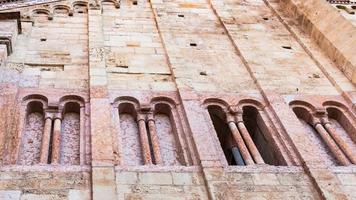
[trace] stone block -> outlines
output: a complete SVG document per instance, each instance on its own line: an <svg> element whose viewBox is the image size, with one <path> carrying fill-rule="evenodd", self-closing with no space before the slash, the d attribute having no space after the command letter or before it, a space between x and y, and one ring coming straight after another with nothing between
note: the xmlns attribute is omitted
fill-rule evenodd
<svg viewBox="0 0 356 200"><path fill-rule="evenodd" d="M190 173L180 173L172 172L173 182L174 185L192 185L193 183L193 175Z"/></svg>
<svg viewBox="0 0 356 200"><path fill-rule="evenodd" d="M67 198L61 195L51 194L24 194L22 195L20 200L67 200Z"/></svg>
<svg viewBox="0 0 356 200"><path fill-rule="evenodd" d="M280 184L276 175L271 173L262 173L258 174L254 173L256 174L252 174L253 183L256 185L278 185Z"/></svg>
<svg viewBox="0 0 356 200"><path fill-rule="evenodd" d="M136 184L138 179L137 172L117 172L116 175L116 182L119 184Z"/></svg>
<svg viewBox="0 0 356 200"><path fill-rule="evenodd" d="M173 184L172 179L172 178L171 174L167 172L168 173L161 172L163 173L155 172L148 172L144 173L140 173L139 176L139 183L142 184L162 185L168 185Z"/></svg>
<svg viewBox="0 0 356 200"><path fill-rule="evenodd" d="M69 190L68 196L68 200L91 200L90 195L90 191L88 190Z"/></svg>
<svg viewBox="0 0 356 200"><path fill-rule="evenodd" d="M0 190L0 199L3 200L20 200L21 191L15 190Z"/></svg>
<svg viewBox="0 0 356 200"><path fill-rule="evenodd" d="M337 177L340 181L342 185L355 185L356 187L356 175L354 174L337 174Z"/></svg>

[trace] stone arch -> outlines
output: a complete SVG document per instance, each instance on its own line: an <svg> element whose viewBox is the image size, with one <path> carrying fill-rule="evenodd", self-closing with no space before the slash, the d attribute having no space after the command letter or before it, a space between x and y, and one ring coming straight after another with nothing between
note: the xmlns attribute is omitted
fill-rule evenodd
<svg viewBox="0 0 356 200"><path fill-rule="evenodd" d="M140 102L135 98L130 96L120 96L122 97L118 97L114 99L113 103L114 107L118 107L119 104L124 103L125 103L125 102L133 105L136 111L139 110L140 106Z"/></svg>
<svg viewBox="0 0 356 200"><path fill-rule="evenodd" d="M139 103L138 100L132 97L120 97L115 100L117 110L115 112L119 114L119 119L120 129L118 137L120 140L121 151L122 157L121 163L124 165L135 166L144 164L142 152L142 148L140 144L140 134L138 124L137 122L138 116Z"/></svg>
<svg viewBox="0 0 356 200"><path fill-rule="evenodd" d="M45 110L46 107L47 109L48 99L48 98L40 94L32 94L28 95L22 98L22 102L27 105L29 101L33 101L35 100L40 101L43 105Z"/></svg>
<svg viewBox="0 0 356 200"><path fill-rule="evenodd" d="M316 125L319 126L321 125L321 119L317 117L316 116L316 111L319 109L316 109L313 105L308 102L307 102L299 100L297 101L293 101L289 104L292 110L299 120L307 132L307 136L309 140L311 140L314 145L315 143L315 145L319 155L320 154L328 165L339 165L337 158L332 151L330 147L316 128ZM322 128L317 127L320 129Z"/></svg>
<svg viewBox="0 0 356 200"><path fill-rule="evenodd" d="M76 95L65 95L59 99L59 106L58 108L61 115L62 120L61 125L61 133L60 151L59 163L65 165L75 165L84 164L85 160L84 156L86 152L85 150L86 142L86 135L85 131L86 127L85 105L85 101L83 97Z"/></svg>
<svg viewBox="0 0 356 200"><path fill-rule="evenodd" d="M83 14L88 12L88 3L83 1L75 1L72 6L75 13Z"/></svg>
<svg viewBox="0 0 356 200"><path fill-rule="evenodd" d="M114 6L115 9L120 8L120 3L118 1L114 0L102 0L101 2L102 10L109 9L111 9L111 6Z"/></svg>
<svg viewBox="0 0 356 200"><path fill-rule="evenodd" d="M208 112L213 126L218 140L221 148L223 152L225 158L228 165L245 165L245 164L242 160L240 153L236 143L233 138L232 134L227 123L227 109L225 104L224 106L224 102L218 101L214 100L210 102L206 102L206 108ZM234 154L240 155L240 156L234 156Z"/></svg>
<svg viewBox="0 0 356 200"><path fill-rule="evenodd" d="M60 15L65 16L70 14L70 10L71 10L69 6L65 5L55 5L53 8L53 14L56 15Z"/></svg>
<svg viewBox="0 0 356 200"><path fill-rule="evenodd" d="M289 103L290 106L297 117L307 123L312 124L313 122L313 115L312 115L317 109L311 104L305 101L297 100Z"/></svg>
<svg viewBox="0 0 356 200"><path fill-rule="evenodd" d="M207 98L209 99L205 99L203 103L203 105L207 108L209 106L214 105L219 106L226 112L228 111L229 105L226 101L221 99L215 98Z"/></svg>
<svg viewBox="0 0 356 200"><path fill-rule="evenodd" d="M181 145L180 138L179 138L181 130L180 121L176 118L178 118L175 108L175 104L173 100L169 98L165 97L157 97L152 99L151 104L153 108L153 113L151 117L150 115L147 123L150 129L150 119L154 124L156 129L154 134L156 134L161 158L164 165L182 165L184 162L183 155L183 151ZM151 136L151 144L153 139Z"/></svg>
<svg viewBox="0 0 356 200"><path fill-rule="evenodd" d="M66 103L71 102L77 102L80 106L80 107L84 106L85 102L84 98L80 96L76 95L66 95L62 97L59 100L59 105L60 109L62 109Z"/></svg>
<svg viewBox="0 0 356 200"><path fill-rule="evenodd" d="M338 102L332 102L328 101L330 102L324 102L323 105L326 109L329 120L329 121L332 120L338 124L338 129L339 129L343 132L347 132L348 134L351 138L354 143L356 143L356 130L355 117L349 110L345 105Z"/></svg>
<svg viewBox="0 0 356 200"><path fill-rule="evenodd" d="M263 110L265 106L264 104L259 101L255 99L243 99L239 101L237 105L239 106L237 107L251 106L257 109L258 110Z"/></svg>
<svg viewBox="0 0 356 200"><path fill-rule="evenodd" d="M255 162L262 162L266 163L270 165L277 165L275 166L287 165L287 161L282 154L280 149L282 148L280 143L279 138L275 137L277 133L274 126L271 121L269 117L265 114L265 108L264 104L257 100L253 99L244 99L239 101L238 105L239 114L237 118L238 122L238 126L242 134L245 131L248 135L256 148L254 151L256 151L256 155L253 156ZM246 145L249 142L245 139Z"/></svg>
<svg viewBox="0 0 356 200"><path fill-rule="evenodd" d="M62 118L61 129L61 135L60 154L59 163L65 165L79 165L80 163L80 135L81 124L81 117L81 106L79 102L74 100L70 100L63 102Z"/></svg>
<svg viewBox="0 0 356 200"><path fill-rule="evenodd" d="M25 104L24 127L21 135L19 144L20 144L19 148L18 163L22 165L31 165L38 164L40 160L41 149L41 145L44 128L45 112L44 112L47 107L47 98L41 95L34 94L36 95L29 95L23 98L23 103Z"/></svg>
<svg viewBox="0 0 356 200"><path fill-rule="evenodd" d="M163 96L159 96L157 97L153 97L150 102L151 103L155 104L157 102L163 102L168 103L171 107L175 107L176 103L174 100L168 97Z"/></svg>
<svg viewBox="0 0 356 200"><path fill-rule="evenodd" d="M327 101L322 104L326 110L327 120L325 120L323 125L328 133L337 144L351 163L356 164L356 128L355 117L351 111L343 104L339 102L331 101Z"/></svg>

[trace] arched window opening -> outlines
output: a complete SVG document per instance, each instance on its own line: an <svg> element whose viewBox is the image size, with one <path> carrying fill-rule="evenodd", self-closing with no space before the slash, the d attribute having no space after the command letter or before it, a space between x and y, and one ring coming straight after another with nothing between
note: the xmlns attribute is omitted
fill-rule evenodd
<svg viewBox="0 0 356 200"><path fill-rule="evenodd" d="M82 2L78 2L80 3L74 3L74 7L73 5L74 11L76 13L83 14L88 12L87 9L88 11L86 3Z"/></svg>
<svg viewBox="0 0 356 200"><path fill-rule="evenodd" d="M322 156L326 163L326 164L334 166L339 164L338 160L336 158L330 149L325 142L321 137L317 130L313 127L312 121L312 117L310 113L307 109L300 107L295 107L294 106L293 111L307 131L308 135L307 136L317 148L318 152L318 155Z"/></svg>
<svg viewBox="0 0 356 200"><path fill-rule="evenodd" d="M283 164L278 158L278 156L272 144L266 136L270 134L266 128L267 128L265 123L261 117L260 113L259 112L255 107L251 106L244 106L243 109L243 120L246 127L251 137L253 142L257 148L258 151L261 155L265 163L272 165L283 165Z"/></svg>
<svg viewBox="0 0 356 200"><path fill-rule="evenodd" d="M222 109L221 107L212 105L208 107L208 111L211 119L218 138L226 159L229 165L245 165L243 160L242 159L238 148L237 147L236 143L235 143L228 125L226 122L226 115Z"/></svg>
<svg viewBox="0 0 356 200"><path fill-rule="evenodd" d="M38 101L33 101L28 103L26 111L25 126L22 137L22 142L21 142L19 158L19 163L23 165L31 165L38 164L40 159L41 147L42 137L44 126L44 115L43 104Z"/></svg>
<svg viewBox="0 0 356 200"><path fill-rule="evenodd" d="M119 112L121 135L122 142L123 162L124 165L129 165L133 166L138 165L143 165L143 161L142 152L140 144L141 144L139 135L139 131L136 118L137 118L137 114L134 105L130 103L121 103L119 106Z"/></svg>
<svg viewBox="0 0 356 200"><path fill-rule="evenodd" d="M336 108L332 107L329 107L326 109L328 114L329 119L338 131L342 132L344 132L339 134L345 135L344 136L346 139L347 137L349 141L353 141L353 144L356 143L356 131L355 127L351 125L352 123L345 115L343 112Z"/></svg>
<svg viewBox="0 0 356 200"><path fill-rule="evenodd" d="M353 126L351 121L346 117L345 113L338 109L338 108L333 107L329 107L327 108L326 108L328 116L328 119L329 123L325 123L324 126L326 130L330 135L335 142L342 151L347 158L351 163L356 164L356 149L355 140L356 134L355 127Z"/></svg>
<svg viewBox="0 0 356 200"><path fill-rule="evenodd" d="M44 10L38 10L34 12L35 16L40 17L47 17L49 14L50 13Z"/></svg>
<svg viewBox="0 0 356 200"><path fill-rule="evenodd" d="M174 121L172 116L172 112L170 106L166 104L160 103L155 105L154 122L156 127L156 131L158 139L160 153L164 165L182 165L182 151L179 145L178 138ZM148 131L149 135L151 139L151 144L153 143L152 139L152 135L151 131ZM157 163L157 158L155 158L155 163ZM151 127L149 123L147 127ZM153 147L152 151L155 151ZM150 123L150 121L147 122Z"/></svg>
<svg viewBox="0 0 356 200"><path fill-rule="evenodd" d="M55 8L53 12L55 15L66 16L68 16L69 12L69 9L63 6L59 6Z"/></svg>
<svg viewBox="0 0 356 200"><path fill-rule="evenodd" d="M63 112L63 119L61 125L61 138L60 163L66 165L80 165L80 107L79 103L75 102L69 102L65 104Z"/></svg>
<svg viewBox="0 0 356 200"><path fill-rule="evenodd" d="M105 11L113 11L113 13L116 9L116 3L115 1L105 0L101 2L102 10Z"/></svg>

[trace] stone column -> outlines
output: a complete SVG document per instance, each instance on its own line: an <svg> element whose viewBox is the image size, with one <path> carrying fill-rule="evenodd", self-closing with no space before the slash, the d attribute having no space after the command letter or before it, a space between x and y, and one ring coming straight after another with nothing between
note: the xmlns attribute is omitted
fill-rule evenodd
<svg viewBox="0 0 356 200"><path fill-rule="evenodd" d="M40 164L48 164L49 151L50 143L51 132L52 126L52 120L51 116L47 115L49 114L47 112L45 115L45 122L43 134L41 147L40 160Z"/></svg>
<svg viewBox="0 0 356 200"><path fill-rule="evenodd" d="M328 133L320 123L316 123L314 126L317 131L321 137L327 145L336 158L342 165L346 166L351 164L350 162L339 148L333 139L332 139Z"/></svg>
<svg viewBox="0 0 356 200"><path fill-rule="evenodd" d="M247 129L244 124L243 119L242 121L242 116L240 116L237 123L239 131L240 131L243 138L247 146L251 153L253 158L257 164L263 164L265 163L257 148L252 139Z"/></svg>
<svg viewBox="0 0 356 200"><path fill-rule="evenodd" d="M144 115L138 115L137 119L139 130L140 140L141 144L142 154L144 162L145 165L150 164L152 164L152 161L150 152L150 148L148 139L146 126L145 117Z"/></svg>
<svg viewBox="0 0 356 200"><path fill-rule="evenodd" d="M152 144L155 161L155 164L159 165L163 163L160 151L159 142L159 140L157 134L154 118L153 114L152 113L148 115L148 120L147 118L148 123L149 133L150 133L150 137Z"/></svg>
<svg viewBox="0 0 356 200"><path fill-rule="evenodd" d="M326 123L325 122L324 126L326 130L331 136L339 146L342 150L347 156L353 164L356 164L356 157L353 153L351 148L340 136L335 129L331 126L330 122Z"/></svg>
<svg viewBox="0 0 356 200"><path fill-rule="evenodd" d="M85 130L85 107L83 104L80 109L80 165L85 165L85 158L86 152L85 147L86 143Z"/></svg>
<svg viewBox="0 0 356 200"><path fill-rule="evenodd" d="M242 156L246 165L251 165L255 164L244 142L236 125L232 117L227 117L227 122L229 126L231 132L235 141L236 142Z"/></svg>
<svg viewBox="0 0 356 200"><path fill-rule="evenodd" d="M54 164L59 164L60 160L60 154L61 136L61 118L57 116L56 117L54 120L53 138L52 147L52 158L51 163Z"/></svg>

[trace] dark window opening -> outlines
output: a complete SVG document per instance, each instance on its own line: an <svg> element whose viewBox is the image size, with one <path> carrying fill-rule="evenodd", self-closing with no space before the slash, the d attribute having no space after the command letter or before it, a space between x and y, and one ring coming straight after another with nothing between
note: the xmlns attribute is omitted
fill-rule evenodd
<svg viewBox="0 0 356 200"><path fill-rule="evenodd" d="M286 165L276 158L278 158L277 152L273 149L271 138L267 138L265 137L269 134L267 129L267 125L265 124L258 111L255 107L249 106L245 106L243 109L243 120L246 127L253 141L261 155L266 164L275 165Z"/></svg>
<svg viewBox="0 0 356 200"><path fill-rule="evenodd" d="M190 43L190 46L195 47L198 45L195 43Z"/></svg>
<svg viewBox="0 0 356 200"><path fill-rule="evenodd" d="M238 147L237 149L237 144L235 143L229 128L226 122L226 117L224 113L220 107L216 106L209 106L208 109L209 114L211 119L218 138L226 159L229 165L245 165L242 159Z"/></svg>
<svg viewBox="0 0 356 200"><path fill-rule="evenodd" d="M345 115L342 111L336 108L330 107L326 109L328 114L329 120L332 125L338 132L343 138L346 141L353 141L353 143L356 143L356 129L351 125L352 123Z"/></svg>
<svg viewBox="0 0 356 200"><path fill-rule="evenodd" d="M149 130L149 126L147 121L146 123L146 129L148 140L150 152L150 156L153 164L157 164L157 162L153 152L154 152L153 146L151 138L151 134Z"/></svg>

